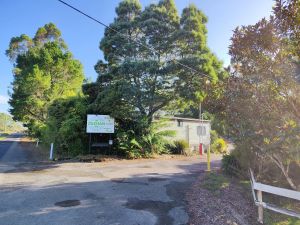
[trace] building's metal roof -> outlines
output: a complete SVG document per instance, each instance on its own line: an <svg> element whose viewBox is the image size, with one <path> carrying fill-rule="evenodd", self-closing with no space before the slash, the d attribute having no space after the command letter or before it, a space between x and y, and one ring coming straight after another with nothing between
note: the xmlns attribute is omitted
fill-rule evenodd
<svg viewBox="0 0 300 225"><path fill-rule="evenodd" d="M208 120L203 120L192 118L176 117L168 117L162 116L164 117L160 117L163 118L173 120L189 121L198 122L202 122L209 123L212 121Z"/></svg>

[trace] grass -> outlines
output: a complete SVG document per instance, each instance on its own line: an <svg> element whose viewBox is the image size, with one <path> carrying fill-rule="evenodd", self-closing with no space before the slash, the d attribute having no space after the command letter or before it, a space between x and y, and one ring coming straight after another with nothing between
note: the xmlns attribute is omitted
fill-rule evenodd
<svg viewBox="0 0 300 225"><path fill-rule="evenodd" d="M278 213L265 209L264 210L264 216L265 224L270 225L300 225L300 219L288 216ZM283 202L281 199L273 198L270 197L272 196L266 196L265 199L266 202L272 202L272 204L278 205L279 207L288 209L293 210L297 212L300 212L299 206L297 206L295 202L292 202L288 200L290 199L285 199Z"/></svg>
<svg viewBox="0 0 300 225"><path fill-rule="evenodd" d="M295 218L290 217L277 213L272 212L267 210L264 210L264 224L269 225L300 225L300 220Z"/></svg>
<svg viewBox="0 0 300 225"><path fill-rule="evenodd" d="M0 140L1 140L5 139L8 135L7 133L1 133L0 136Z"/></svg>
<svg viewBox="0 0 300 225"><path fill-rule="evenodd" d="M225 188L229 186L230 182L228 178L227 178L221 174L216 173L212 172L206 175L204 180L202 184L202 187L216 194L217 194L221 191L220 190Z"/></svg>

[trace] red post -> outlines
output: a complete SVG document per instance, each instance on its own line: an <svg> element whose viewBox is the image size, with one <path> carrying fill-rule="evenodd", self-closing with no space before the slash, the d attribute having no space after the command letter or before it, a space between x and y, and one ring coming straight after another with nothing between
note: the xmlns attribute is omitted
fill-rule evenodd
<svg viewBox="0 0 300 225"><path fill-rule="evenodd" d="M199 154L202 155L203 155L203 147L201 142L199 145Z"/></svg>

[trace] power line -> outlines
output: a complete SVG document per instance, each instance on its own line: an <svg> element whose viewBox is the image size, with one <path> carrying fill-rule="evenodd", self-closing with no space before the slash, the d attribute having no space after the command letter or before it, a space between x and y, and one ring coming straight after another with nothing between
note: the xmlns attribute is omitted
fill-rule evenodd
<svg viewBox="0 0 300 225"><path fill-rule="evenodd" d="M69 4L62 0L57 0L61 3L72 9L86 17L103 26L119 34L124 37L133 41L139 45L144 47L153 52L157 54L159 54L160 53L156 50L144 44L137 40L132 40L132 38L128 35L124 34L117 30L109 26L97 19L91 16L75 7ZM199 71L187 65L182 63L175 59L171 60L173 61L179 65L196 73L203 76L210 78L210 76Z"/></svg>

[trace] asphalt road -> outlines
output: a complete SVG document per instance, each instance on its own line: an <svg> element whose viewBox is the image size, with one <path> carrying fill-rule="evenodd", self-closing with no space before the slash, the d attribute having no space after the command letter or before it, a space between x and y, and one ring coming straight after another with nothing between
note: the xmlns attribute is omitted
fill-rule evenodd
<svg viewBox="0 0 300 225"><path fill-rule="evenodd" d="M11 143L5 142L0 141L0 161L2 158L7 152L11 145Z"/></svg>
<svg viewBox="0 0 300 225"><path fill-rule="evenodd" d="M21 139L23 135L21 134L15 133L17 134L12 134L5 139L0 141L0 163L20 163L29 161L29 159L26 151L24 151L23 147L20 142L20 137Z"/></svg>
<svg viewBox="0 0 300 225"><path fill-rule="evenodd" d="M100 163L81 163L77 162L63 163L31 163L25 162L26 156L18 157L23 160L18 163L10 163L6 161L22 151L20 143L13 142L4 144L0 150L6 152L2 158L6 162L0 161L0 176L0 225L112 225L149 225L188 224L189 218L186 209L185 195L198 175L206 169L205 158L196 157L176 159L142 160L124 160ZM219 160L215 159L213 166L219 166Z"/></svg>

